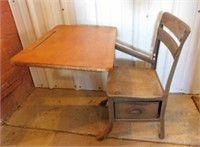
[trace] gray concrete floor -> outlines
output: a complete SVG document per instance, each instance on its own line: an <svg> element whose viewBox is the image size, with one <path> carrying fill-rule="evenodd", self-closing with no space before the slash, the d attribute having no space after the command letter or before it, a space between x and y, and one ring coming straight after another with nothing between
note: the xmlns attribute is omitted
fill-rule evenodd
<svg viewBox="0 0 200 147"><path fill-rule="evenodd" d="M95 137L93 136L82 135L69 133L65 132L59 132L51 130L48 130L34 129L17 127L7 126L6 125L1 128L3 130L4 134L2 134L1 143L2 146L121 146L152 147L187 147L183 145L168 144L158 143L148 142L134 141L126 140L114 139L108 138L103 141L97 141Z"/></svg>
<svg viewBox="0 0 200 147"><path fill-rule="evenodd" d="M5 123L5 124L1 126L1 146L134 146L139 147L137 146L146 147L186 147L186 145L182 145L163 143L148 142L142 141L127 140L121 139L107 138L103 141L97 141L95 137L96 136L87 135L83 135L76 133L72 133L65 131L56 131L52 129L31 128L22 126L16 126L8 124ZM180 97L183 95L176 95Z"/></svg>

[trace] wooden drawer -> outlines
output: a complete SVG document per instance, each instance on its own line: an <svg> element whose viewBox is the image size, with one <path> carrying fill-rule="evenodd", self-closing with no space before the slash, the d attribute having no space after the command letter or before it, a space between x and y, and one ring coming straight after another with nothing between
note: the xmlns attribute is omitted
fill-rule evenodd
<svg viewBox="0 0 200 147"><path fill-rule="evenodd" d="M159 102L115 102L114 107L115 105L115 118L120 119L140 119L157 118L158 116L158 114Z"/></svg>

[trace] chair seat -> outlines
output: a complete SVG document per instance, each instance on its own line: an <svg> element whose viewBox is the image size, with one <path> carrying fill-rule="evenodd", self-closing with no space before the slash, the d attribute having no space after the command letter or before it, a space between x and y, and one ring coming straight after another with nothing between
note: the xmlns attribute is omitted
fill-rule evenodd
<svg viewBox="0 0 200 147"><path fill-rule="evenodd" d="M138 99L136 98L149 99L160 98L163 96L164 92L156 73L157 72L153 69L141 68L127 67L115 67L109 74L107 88L107 95L112 98L113 97L122 97L133 98Z"/></svg>

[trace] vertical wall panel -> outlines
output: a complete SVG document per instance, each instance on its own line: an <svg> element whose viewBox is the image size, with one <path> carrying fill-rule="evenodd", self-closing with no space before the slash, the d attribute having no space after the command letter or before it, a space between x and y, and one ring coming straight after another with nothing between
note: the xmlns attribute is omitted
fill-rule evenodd
<svg viewBox="0 0 200 147"><path fill-rule="evenodd" d="M157 71L163 86L164 88L166 84L166 81L167 83L169 73L172 65L173 59L170 52L169 51L163 44L161 44L159 56L158 60ZM154 20L155 21L159 22L161 18L161 13L164 12L168 12L173 13L174 7L173 9L174 3L174 1L172 0L168 0L170 1L160 1L159 4L161 6L157 7L160 9L158 10L157 8L156 14L160 13L160 14L156 19L158 20L155 20L155 17ZM155 14L155 11L152 9L155 7L151 7L151 12ZM155 43L155 40L154 40L151 42ZM153 4L156 6L156 3Z"/></svg>
<svg viewBox="0 0 200 147"><path fill-rule="evenodd" d="M148 36L152 36L153 37L148 37L147 42L150 51L153 51L154 46L156 37L156 33L158 25L162 16L163 11L164 12L168 12L172 13L174 1L173 0L163 1L150 0L149 4L148 19L148 27L147 32ZM157 64L157 72L163 86L164 87L165 87L170 70L172 63L173 58L172 57L170 53L164 44L161 43L159 53Z"/></svg>
<svg viewBox="0 0 200 147"><path fill-rule="evenodd" d="M19 34L23 47L26 47L37 38L35 38L35 33L33 27L30 15L29 16L28 8L26 4L26 0L16 1L9 0L9 4L13 13L14 19L16 23L16 24Z"/></svg>
<svg viewBox="0 0 200 147"><path fill-rule="evenodd" d="M185 64L185 68L182 80L182 86L181 88L183 92L190 93L200 93L200 65L199 67L200 63L200 13L198 13L198 10L200 10L200 0L199 1L198 6L195 12L197 14L194 14L196 18L195 17L195 22L193 26L192 25L192 30L196 30L191 33L191 40L189 50L187 57L187 60Z"/></svg>
<svg viewBox="0 0 200 147"><path fill-rule="evenodd" d="M139 0L134 0L133 3L133 36L132 43L135 47L145 51L149 52L150 50L149 46L147 46L147 39L150 37L148 33L147 35L148 27L148 12L150 0L145 0L137 1ZM140 67L144 67L146 63L142 62L136 58L135 61L135 66Z"/></svg>
<svg viewBox="0 0 200 147"><path fill-rule="evenodd" d="M138 48L148 51L147 42L147 36L149 36L145 33L147 33L148 23L148 12L149 0L142 0L140 1L136 0L135 2L134 0L133 14L134 12L133 21L134 25L133 32L133 44Z"/></svg>
<svg viewBox="0 0 200 147"><path fill-rule="evenodd" d="M102 80L102 72L95 72L79 71L74 71L74 79L75 89L79 89L96 90L103 90L104 88L104 86L102 82L103 78Z"/></svg>
<svg viewBox="0 0 200 147"><path fill-rule="evenodd" d="M106 26L111 26L112 21L111 19L112 15L111 17L111 11L116 8L115 7L113 4L113 1L111 0L100 0L102 1L96 0L95 3L96 9L97 25Z"/></svg>
<svg viewBox="0 0 200 147"><path fill-rule="evenodd" d="M43 16L46 29L48 30L59 24L63 24L61 9L61 6L59 0L41 0L41 3L40 1Z"/></svg>
<svg viewBox="0 0 200 147"><path fill-rule="evenodd" d="M9 0L9 4L13 13L14 18L19 34L22 44L22 45L24 48L26 47L34 41L36 40L36 36L34 26L32 23L32 18L29 12L28 6L26 0L15 1ZM37 87L48 87L48 83L46 79L45 73L44 73L43 69L35 68L30 68L30 69L34 84Z"/></svg>
<svg viewBox="0 0 200 147"><path fill-rule="evenodd" d="M47 82L46 74L43 68L32 67L30 68L29 68L31 72L32 77L34 84L35 87L45 87L45 88L49 87L48 80Z"/></svg>
<svg viewBox="0 0 200 147"><path fill-rule="evenodd" d="M133 2L132 0L128 0L124 1L119 1L119 6L117 7L120 7L120 12L117 8L119 18L118 18L120 25L118 26L119 30L118 39L122 41L129 43L127 44L132 44L133 36ZM131 56L118 51L116 51L116 57L115 55L116 60L115 61L115 65L119 65L117 66L124 65L133 65L133 57L131 57Z"/></svg>
<svg viewBox="0 0 200 147"><path fill-rule="evenodd" d="M55 88L66 88L73 89L74 87L74 83L73 72L75 71L69 70L59 69L45 68L46 75L49 86L50 89Z"/></svg>
<svg viewBox="0 0 200 147"><path fill-rule="evenodd" d="M96 21L97 23L96 19L95 0L74 0L75 6L75 11L77 20L77 24L87 24L96 25Z"/></svg>
<svg viewBox="0 0 200 147"><path fill-rule="evenodd" d="M62 9L62 15L64 23L65 24L75 24L77 23L76 18L76 14L75 10L74 1L72 0L60 0L60 4Z"/></svg>
<svg viewBox="0 0 200 147"><path fill-rule="evenodd" d="M30 10L30 14L34 28L36 36L37 39L43 35L47 30L46 26L45 25L44 16L42 12L41 1L43 0L29 0L27 1L29 12Z"/></svg>
<svg viewBox="0 0 200 147"><path fill-rule="evenodd" d="M185 83L185 80L184 75L187 75L189 78L193 71L188 70L188 66L199 66L193 64L194 60L194 56L197 56L193 54L195 49L193 48L192 47L191 41L193 34L198 30L195 30L194 24L195 22L198 4L199 3L198 0L192 0L190 1L186 0L184 1L175 1L174 8L174 14L187 23L192 29L192 31L185 44L183 48L182 53L180 57L179 61L177 65L177 69L175 73L173 83L172 81L172 86L171 91L174 92L178 91L183 92L184 92L182 87Z"/></svg>

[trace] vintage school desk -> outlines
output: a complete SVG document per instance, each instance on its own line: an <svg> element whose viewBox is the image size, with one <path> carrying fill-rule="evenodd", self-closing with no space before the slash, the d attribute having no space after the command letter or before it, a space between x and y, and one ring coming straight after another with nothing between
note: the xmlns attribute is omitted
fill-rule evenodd
<svg viewBox="0 0 200 147"><path fill-rule="evenodd" d="M40 38L25 49L16 55L11 59L11 62L17 65L23 65L33 67L44 67L66 69L80 70L93 71L109 71L113 66L114 54L116 34L116 28L112 27L87 26L86 25L59 25L49 31Z"/></svg>
<svg viewBox="0 0 200 147"><path fill-rule="evenodd" d="M112 27L85 26L81 25L77 25L72 26L68 25L59 25L49 31L45 34L39 39L22 51L20 52L11 59L11 63L12 62L17 65L23 65L33 67L45 67L52 68L69 69L76 70L95 71L99 72L104 71L109 71L113 66L114 54L116 35L116 28Z"/></svg>

